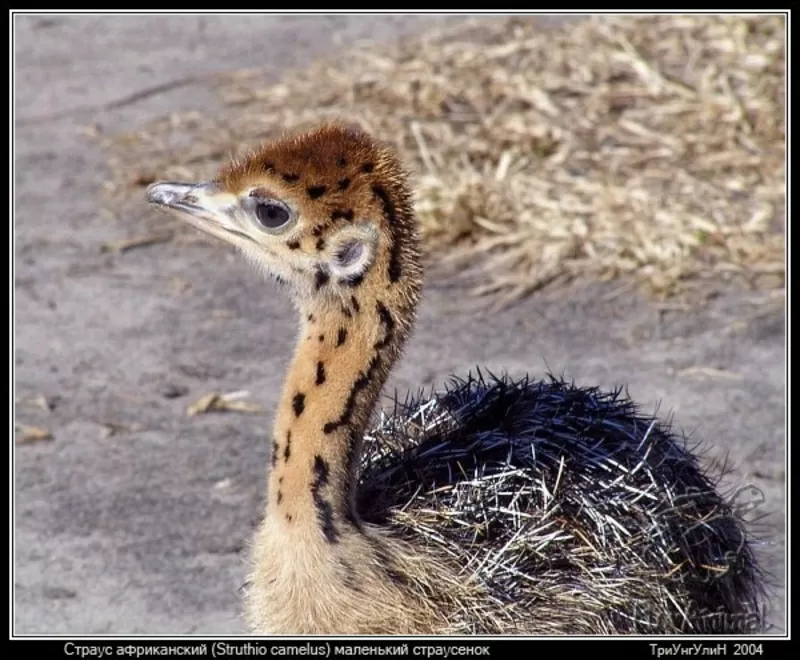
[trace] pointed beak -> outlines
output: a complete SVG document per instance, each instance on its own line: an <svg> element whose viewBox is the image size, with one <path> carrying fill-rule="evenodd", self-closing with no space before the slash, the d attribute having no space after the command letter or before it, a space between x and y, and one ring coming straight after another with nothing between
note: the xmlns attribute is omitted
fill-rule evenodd
<svg viewBox="0 0 800 660"><path fill-rule="evenodd" d="M192 214L201 213L209 207L208 198L213 195L214 185L210 183L162 182L158 182L149 186L147 190L147 199L149 203L171 210Z"/></svg>
<svg viewBox="0 0 800 660"><path fill-rule="evenodd" d="M157 182L148 187L146 195L149 203L162 210L175 215L204 232L230 242L232 238L231 234L242 234L236 227L232 211L236 201L235 196L224 192L213 182L194 183L182 182Z"/></svg>

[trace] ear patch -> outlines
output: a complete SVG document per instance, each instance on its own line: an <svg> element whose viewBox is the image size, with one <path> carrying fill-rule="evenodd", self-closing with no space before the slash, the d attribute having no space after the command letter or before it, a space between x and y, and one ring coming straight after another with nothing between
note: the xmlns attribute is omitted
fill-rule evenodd
<svg viewBox="0 0 800 660"><path fill-rule="evenodd" d="M344 228L329 238L327 242L328 254L328 267L332 275L338 279L340 284L356 286L361 282L374 261L376 254L378 234L375 228L371 224L350 225Z"/></svg>
<svg viewBox="0 0 800 660"><path fill-rule="evenodd" d="M363 243L357 239L353 239L344 243L338 247L334 255L334 259L337 266L344 270L351 268L361 259L365 249Z"/></svg>

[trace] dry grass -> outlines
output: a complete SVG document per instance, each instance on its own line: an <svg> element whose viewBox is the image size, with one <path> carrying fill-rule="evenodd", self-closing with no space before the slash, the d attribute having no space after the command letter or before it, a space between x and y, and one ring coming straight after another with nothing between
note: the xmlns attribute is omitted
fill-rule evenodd
<svg viewBox="0 0 800 660"><path fill-rule="evenodd" d="M114 141L114 191L129 190L158 178L208 176L229 156L287 128L305 127L319 119L337 117L355 121L384 138L395 141L414 169L418 211L429 252L437 263L468 264L487 269L481 291L512 299L554 282L577 278L609 279L626 274L639 278L654 294L667 295L691 290L690 284L730 278L759 289L784 286L785 125L785 25L781 16L657 16L594 18L543 31L532 18L478 19L392 46L359 46L271 85L265 72L241 72L226 79L220 88L229 106L220 120L193 113L167 118Z"/></svg>

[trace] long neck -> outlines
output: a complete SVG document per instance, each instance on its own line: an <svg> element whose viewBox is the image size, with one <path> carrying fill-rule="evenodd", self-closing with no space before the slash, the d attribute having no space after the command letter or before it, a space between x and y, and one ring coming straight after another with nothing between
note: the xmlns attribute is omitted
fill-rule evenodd
<svg viewBox="0 0 800 660"><path fill-rule="evenodd" d="M299 340L276 417L274 429L272 467L269 482L266 518L289 532L292 528L307 537L309 533L329 543L337 543L343 533L359 526L354 508L354 496L362 436L382 387L397 356L407 333L384 302L360 303L354 296L346 305L328 303L325 307L305 310Z"/></svg>

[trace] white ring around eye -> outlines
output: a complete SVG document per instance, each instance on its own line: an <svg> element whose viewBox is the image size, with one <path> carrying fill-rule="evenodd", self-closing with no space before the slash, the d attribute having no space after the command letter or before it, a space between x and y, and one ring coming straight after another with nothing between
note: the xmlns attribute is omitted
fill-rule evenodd
<svg viewBox="0 0 800 660"><path fill-rule="evenodd" d="M264 198L256 196L246 198L245 209L253 224L261 231L272 234L279 234L284 232L293 225L297 215L290 206L281 200L272 198Z"/></svg>

